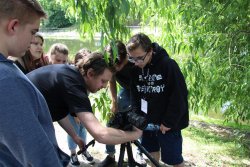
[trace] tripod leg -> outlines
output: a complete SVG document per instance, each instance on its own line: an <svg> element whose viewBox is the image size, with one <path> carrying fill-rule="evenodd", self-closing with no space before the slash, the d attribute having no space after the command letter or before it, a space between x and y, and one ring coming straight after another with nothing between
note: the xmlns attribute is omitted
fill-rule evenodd
<svg viewBox="0 0 250 167"><path fill-rule="evenodd" d="M138 163L134 160L133 155L131 144L132 143L127 143L126 147L127 149L128 161L128 165L129 167L133 167L137 166L140 167L144 167L144 166Z"/></svg>
<svg viewBox="0 0 250 167"><path fill-rule="evenodd" d="M159 162L154 159L150 154L138 141L134 141L134 144L139 148L141 152L145 154L156 167L160 167L160 166Z"/></svg>
<svg viewBox="0 0 250 167"><path fill-rule="evenodd" d="M122 167L123 166L123 162L125 151L125 144L121 144L120 147L120 153L118 163L118 167Z"/></svg>

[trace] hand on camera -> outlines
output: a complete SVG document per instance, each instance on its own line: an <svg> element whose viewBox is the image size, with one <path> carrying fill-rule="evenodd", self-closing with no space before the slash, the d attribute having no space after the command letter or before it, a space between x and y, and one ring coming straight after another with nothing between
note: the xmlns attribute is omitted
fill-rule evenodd
<svg viewBox="0 0 250 167"><path fill-rule="evenodd" d="M134 126L133 125L133 129L132 130L136 132L137 138L137 139L141 137L142 135L142 133L143 131L139 129Z"/></svg>

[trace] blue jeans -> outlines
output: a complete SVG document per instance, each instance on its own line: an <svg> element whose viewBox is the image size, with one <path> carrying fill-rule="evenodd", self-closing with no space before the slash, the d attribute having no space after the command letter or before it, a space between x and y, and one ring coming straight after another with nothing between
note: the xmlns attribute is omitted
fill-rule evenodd
<svg viewBox="0 0 250 167"><path fill-rule="evenodd" d="M86 131L85 127L81 124L77 124L75 121L74 117L69 114L68 117L70 121L73 126L75 131L81 139L83 139L86 143ZM69 135L67 137L68 144L68 148L71 150L75 150L77 146L77 145Z"/></svg>
<svg viewBox="0 0 250 167"><path fill-rule="evenodd" d="M120 112L127 111L127 110L131 104L130 94L130 90L123 88L121 88L118 94L117 100L118 108L118 112ZM106 153L109 154L115 154L116 150L115 149L115 145L106 145Z"/></svg>

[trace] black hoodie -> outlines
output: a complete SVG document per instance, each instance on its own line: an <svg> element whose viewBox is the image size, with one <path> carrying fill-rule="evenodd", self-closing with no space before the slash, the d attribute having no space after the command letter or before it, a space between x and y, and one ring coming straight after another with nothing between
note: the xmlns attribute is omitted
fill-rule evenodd
<svg viewBox="0 0 250 167"><path fill-rule="evenodd" d="M141 99L146 100L148 104L147 113L147 117L148 123L161 124L173 130L179 130L184 128L188 126L189 119L188 110L188 104L187 97L188 93L186 84L182 73L178 65L174 60L170 58L165 49L161 47L156 43L152 44L153 49L153 53L152 58L150 63L146 65L143 69L136 67L133 69L132 78L131 88L133 100L133 109L140 113L141 109Z"/></svg>

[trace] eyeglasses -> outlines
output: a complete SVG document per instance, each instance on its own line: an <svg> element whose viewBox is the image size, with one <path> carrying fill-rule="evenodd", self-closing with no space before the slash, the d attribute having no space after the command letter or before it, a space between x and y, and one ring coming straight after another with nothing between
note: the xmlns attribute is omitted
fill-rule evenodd
<svg viewBox="0 0 250 167"><path fill-rule="evenodd" d="M146 55L140 56L139 56L135 58L128 54L129 55L128 60L133 63L143 63L148 53L147 51L145 54Z"/></svg>

